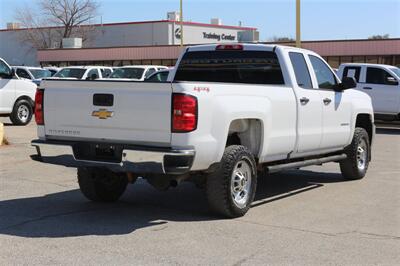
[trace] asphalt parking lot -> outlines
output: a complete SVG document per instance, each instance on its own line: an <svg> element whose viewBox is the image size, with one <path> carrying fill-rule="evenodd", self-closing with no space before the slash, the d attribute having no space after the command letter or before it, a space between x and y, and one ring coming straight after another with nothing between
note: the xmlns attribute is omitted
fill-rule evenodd
<svg viewBox="0 0 400 266"><path fill-rule="evenodd" d="M244 218L229 220L219 219L209 215L203 191L190 184L185 184L165 192L158 192L142 180L130 186L120 202L113 204L100 204L87 201L81 194L78 188L75 169L38 163L30 158L36 151L28 144L36 135L36 126L32 123L25 127L6 125L5 129L11 145L0 148L0 265L19 264L133 264L137 265L154 264L211 264L215 265L306 264L312 265L331 264L365 264L399 265L400 254L400 125L378 128L373 151L373 159L366 177L359 181L343 181L337 164L304 168L300 171L291 171L260 178L256 199L251 209ZM0 120L7 123L7 119Z"/></svg>

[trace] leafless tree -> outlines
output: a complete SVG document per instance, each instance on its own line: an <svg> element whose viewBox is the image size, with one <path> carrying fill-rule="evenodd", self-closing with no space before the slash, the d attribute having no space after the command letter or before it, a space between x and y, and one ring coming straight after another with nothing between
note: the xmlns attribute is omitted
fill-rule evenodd
<svg viewBox="0 0 400 266"><path fill-rule="evenodd" d="M294 42L295 40L294 38L290 37L284 37L274 36L270 39L274 42Z"/></svg>
<svg viewBox="0 0 400 266"><path fill-rule="evenodd" d="M379 39L389 39L390 37L390 35L389 34L386 34L382 35L373 35L367 38L370 39L376 40Z"/></svg>
<svg viewBox="0 0 400 266"><path fill-rule="evenodd" d="M99 5L95 0L37 0L36 3L39 11L35 12L33 7L28 7L22 8L16 11L15 18L24 30L18 31L18 37L23 41L30 44L34 48L39 49L61 47L63 38L77 37L82 38L83 43L90 41L94 36L94 29L91 25L97 16Z"/></svg>

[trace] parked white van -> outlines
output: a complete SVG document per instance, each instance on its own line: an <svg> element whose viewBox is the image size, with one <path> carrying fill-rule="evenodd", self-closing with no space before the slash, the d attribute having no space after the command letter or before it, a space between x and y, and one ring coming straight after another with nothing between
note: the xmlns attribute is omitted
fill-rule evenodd
<svg viewBox="0 0 400 266"><path fill-rule="evenodd" d="M19 66L13 66L18 77L29 80L33 82L37 85L39 86L42 79L45 78L51 77L52 75L51 71L39 67Z"/></svg>
<svg viewBox="0 0 400 266"><path fill-rule="evenodd" d="M351 63L341 64L338 71L338 76L343 79L343 77L354 77L357 83L357 89L366 93L371 97L375 116L376 119L389 121L400 120L400 68L394 66L377 64Z"/></svg>
<svg viewBox="0 0 400 266"><path fill-rule="evenodd" d="M0 116L9 116L13 124L20 125L24 125L28 124L31 120L33 114L34 106L34 102L37 85L30 81L22 79L19 79L15 73L15 70L10 67L4 60L0 58Z"/></svg>

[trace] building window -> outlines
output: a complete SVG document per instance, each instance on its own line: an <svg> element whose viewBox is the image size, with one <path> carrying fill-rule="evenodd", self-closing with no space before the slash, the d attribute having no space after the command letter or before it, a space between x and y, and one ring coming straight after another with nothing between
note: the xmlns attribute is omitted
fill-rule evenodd
<svg viewBox="0 0 400 266"><path fill-rule="evenodd" d="M365 63L365 56L353 56L352 62L357 63Z"/></svg>
<svg viewBox="0 0 400 266"><path fill-rule="evenodd" d="M333 57L328 57L328 61L327 61L329 65L333 68L338 68L340 64L340 60L339 57L335 56L331 56Z"/></svg>
<svg viewBox="0 0 400 266"><path fill-rule="evenodd" d="M347 63L351 63L352 61L352 57L350 56L344 56L340 57L340 64Z"/></svg>
<svg viewBox="0 0 400 266"><path fill-rule="evenodd" d="M366 63L377 64L378 62L378 57L376 56L366 56Z"/></svg>

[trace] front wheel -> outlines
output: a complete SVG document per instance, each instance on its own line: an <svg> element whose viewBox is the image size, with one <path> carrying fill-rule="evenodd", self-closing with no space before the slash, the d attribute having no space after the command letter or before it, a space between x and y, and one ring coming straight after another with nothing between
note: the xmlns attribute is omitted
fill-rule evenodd
<svg viewBox="0 0 400 266"><path fill-rule="evenodd" d="M344 178L349 180L353 180L362 179L365 175L368 168L371 155L370 153L371 151L368 133L362 128L356 128L354 134L353 139L351 143L345 150L347 157L346 159L340 162L340 166L341 172Z"/></svg>
<svg viewBox="0 0 400 266"><path fill-rule="evenodd" d="M226 148L218 169L207 177L206 186L206 193L210 208L216 213L230 218L243 216L249 209L254 199L257 182L257 177L256 164L253 156L246 147L238 145L233 145Z"/></svg>
<svg viewBox="0 0 400 266"><path fill-rule="evenodd" d="M107 202L113 202L118 200L122 195L126 189L128 183L128 179L126 174L115 173L109 170L101 168L85 167L79 167L77 173L78 181L80 189L84 196L90 200L94 201Z"/></svg>

